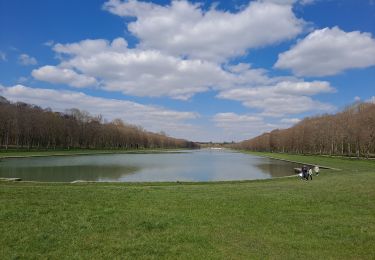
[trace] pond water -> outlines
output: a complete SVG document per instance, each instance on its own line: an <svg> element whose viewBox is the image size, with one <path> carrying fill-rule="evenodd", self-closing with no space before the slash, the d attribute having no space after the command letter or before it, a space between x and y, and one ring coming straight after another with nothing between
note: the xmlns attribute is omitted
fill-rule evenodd
<svg viewBox="0 0 375 260"><path fill-rule="evenodd" d="M294 174L294 168L301 165L272 159L255 156L229 150L214 150L204 149L174 153L142 154L119 154L43 157L4 159L0 159L0 178L19 178L23 180L57 182L69 182L77 180L96 181L104 182L108 181L115 182L150 182L173 181L219 181L265 179L290 175Z"/></svg>

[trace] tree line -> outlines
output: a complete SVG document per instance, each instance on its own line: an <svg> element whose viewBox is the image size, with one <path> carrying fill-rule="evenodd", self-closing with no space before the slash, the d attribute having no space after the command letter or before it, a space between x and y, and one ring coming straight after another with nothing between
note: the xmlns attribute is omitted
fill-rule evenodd
<svg viewBox="0 0 375 260"><path fill-rule="evenodd" d="M169 137L162 133L154 133L146 131L140 127L124 123L121 119L116 119L110 122L105 122L101 116L93 116L86 112L78 109L70 109L63 113L59 112L55 112L48 108L44 109L38 106L19 102L13 103L0 96L0 148L7 149L11 148L22 149L73 149L77 148L92 149L132 149L155 148L197 148L197 144L185 140Z"/></svg>
<svg viewBox="0 0 375 260"><path fill-rule="evenodd" d="M277 129L269 133L265 133L252 139L243 141L234 145L235 148L257 151L280 152L302 154L317 154L368 157L375 155L375 104L364 102L362 103L356 103L348 107L339 113L332 115L327 114L313 117L306 118L290 128L281 130Z"/></svg>

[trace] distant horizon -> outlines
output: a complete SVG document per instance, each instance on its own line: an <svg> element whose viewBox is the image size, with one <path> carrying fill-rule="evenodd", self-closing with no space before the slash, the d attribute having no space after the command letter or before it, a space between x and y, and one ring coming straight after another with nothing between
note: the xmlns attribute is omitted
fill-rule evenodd
<svg viewBox="0 0 375 260"><path fill-rule="evenodd" d="M0 71L0 95L12 102L23 102L60 112L73 107L88 112L92 115L101 115L108 121L118 118L129 124L140 126L151 132L164 132L169 136L202 143L218 143L243 141L273 130L289 128L304 118L328 113L333 114L356 102L375 102L375 3L371 0L358 1L282 0L180 1L95 0L86 2L71 0L41 1L1 0L0 5Z"/></svg>

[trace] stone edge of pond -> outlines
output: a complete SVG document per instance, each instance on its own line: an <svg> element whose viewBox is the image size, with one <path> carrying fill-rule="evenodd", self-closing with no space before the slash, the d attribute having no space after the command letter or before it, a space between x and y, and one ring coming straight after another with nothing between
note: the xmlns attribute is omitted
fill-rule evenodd
<svg viewBox="0 0 375 260"><path fill-rule="evenodd" d="M77 180L69 182L48 182L27 180L23 180L20 178L0 178L0 183L3 182L33 183L38 184L52 184L61 185L74 184L72 185L79 184L99 184L103 185L108 184L114 185L117 184L121 185L138 186L159 186L182 185L204 185L227 184L236 184L256 182L269 181L278 180L276 179L295 178L300 176L297 173L292 175L284 176L265 179L241 180L211 181L173 181L167 182L169 181L151 182L118 182L104 181L106 182L100 181L93 181Z"/></svg>

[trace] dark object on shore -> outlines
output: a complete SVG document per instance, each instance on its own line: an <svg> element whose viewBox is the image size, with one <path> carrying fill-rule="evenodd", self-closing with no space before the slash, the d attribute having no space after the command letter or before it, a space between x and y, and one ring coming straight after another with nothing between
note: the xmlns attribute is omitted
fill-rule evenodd
<svg viewBox="0 0 375 260"><path fill-rule="evenodd" d="M302 169L297 167L298 168L294 168L295 173L299 174L300 173L302 172Z"/></svg>

